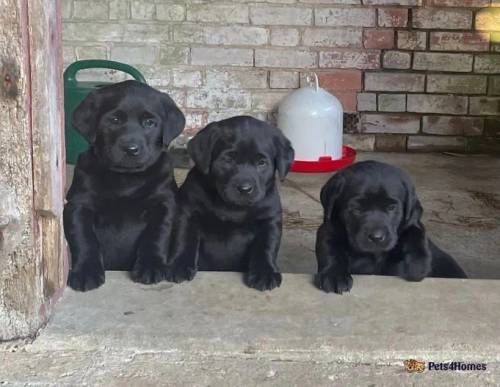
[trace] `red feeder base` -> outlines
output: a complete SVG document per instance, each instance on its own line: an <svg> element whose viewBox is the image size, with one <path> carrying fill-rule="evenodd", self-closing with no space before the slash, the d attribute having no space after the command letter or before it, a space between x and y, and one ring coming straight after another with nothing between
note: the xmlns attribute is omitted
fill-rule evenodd
<svg viewBox="0 0 500 387"><path fill-rule="evenodd" d="M334 160L329 156L324 156L319 158L318 161L305 161L295 160L291 167L291 172L313 173L317 173L332 172L343 168L348 166L354 162L356 156L356 152L353 148L343 145L343 155L341 159Z"/></svg>

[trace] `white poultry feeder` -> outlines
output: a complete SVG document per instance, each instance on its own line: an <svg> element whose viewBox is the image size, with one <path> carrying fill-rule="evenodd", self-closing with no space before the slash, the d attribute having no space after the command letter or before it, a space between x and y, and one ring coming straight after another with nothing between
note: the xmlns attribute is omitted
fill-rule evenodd
<svg viewBox="0 0 500 387"><path fill-rule="evenodd" d="M297 172L330 172L349 165L354 161L356 154L355 150L342 144L343 124L343 107L336 97L319 87L317 74L313 74L315 83L314 87L309 86L300 88L289 94L280 104L278 114L278 126L291 142L295 150L295 159L290 171ZM311 79L309 75L306 80L310 83Z"/></svg>

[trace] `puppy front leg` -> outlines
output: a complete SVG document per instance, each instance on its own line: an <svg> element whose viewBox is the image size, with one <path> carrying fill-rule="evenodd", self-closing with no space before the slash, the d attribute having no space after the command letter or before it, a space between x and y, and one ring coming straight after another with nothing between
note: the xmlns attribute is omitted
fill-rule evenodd
<svg viewBox="0 0 500 387"><path fill-rule="evenodd" d="M147 284L151 284L159 282L164 279L167 269L167 262L174 210L168 207L166 203L162 203L150 210L148 223L139 241L136 261L130 274L132 279L136 282Z"/></svg>
<svg viewBox="0 0 500 387"><path fill-rule="evenodd" d="M172 250L171 258L168 263L168 267L166 275L166 280L170 282L180 283L186 281L191 281L196 275L198 267L198 253L200 236L199 226L196 218L186 213L181 213L176 220L173 233Z"/></svg>
<svg viewBox="0 0 500 387"><path fill-rule="evenodd" d="M282 226L281 219L269 221L258 225L258 232L253 241L249 249L249 269L245 276L245 281L248 286L262 291L267 290L271 290L281 285L282 277L276 262L280 245L282 232Z"/></svg>
<svg viewBox="0 0 500 387"><path fill-rule="evenodd" d="M95 213L90 209L78 204L68 202L64 208L63 217L65 234L71 253L71 267L68 278L68 284L72 289L80 291L86 291L91 290L100 286L105 282L105 272L98 241L94 232L94 225Z"/></svg>
<svg viewBox="0 0 500 387"><path fill-rule="evenodd" d="M316 254L318 265L318 272L315 277L315 283L318 288L326 292L334 292L338 294L345 292L349 292L353 284L353 280L349 268L349 261L347 253L343 249L341 241L337 239L333 226L327 223L323 223L318 229L316 241Z"/></svg>
<svg viewBox="0 0 500 387"><path fill-rule="evenodd" d="M431 273L431 267L432 257L429 248L428 241L426 236L424 227L420 225L418 226L411 226L404 231L400 237L398 243L399 247L397 250L399 254L401 254L402 259L398 265L398 275L409 281L420 281Z"/></svg>

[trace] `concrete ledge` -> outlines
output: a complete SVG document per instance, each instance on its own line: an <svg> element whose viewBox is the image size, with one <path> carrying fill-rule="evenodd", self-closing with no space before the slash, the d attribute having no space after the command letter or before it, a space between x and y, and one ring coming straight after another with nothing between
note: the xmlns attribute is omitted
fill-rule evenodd
<svg viewBox="0 0 500 387"><path fill-rule="evenodd" d="M309 275L286 274L281 288L263 293L245 287L239 273L200 273L190 284L174 285L166 282L152 286L135 285L122 273L108 272L105 286L95 291L83 294L67 290L57 307L55 318L32 344L19 348L13 353L0 350L0 362L12 367L0 367L0 382L45 384L140 385L158 384L181 385L330 385L335 382L345 385L368 385L374 382L395 387L418 381L431 385L437 381L454 385L497 385L500 377L500 281L427 279L420 283L410 283L391 277L357 276L352 293L342 296L322 293L313 286ZM402 361L409 358L438 362L458 361L488 363L488 371L462 372L427 372L421 375L410 375L403 370Z"/></svg>
<svg viewBox="0 0 500 387"><path fill-rule="evenodd" d="M343 296L322 293L313 286L309 275L285 275L282 287L270 292L262 293L244 286L239 273L200 273L191 283L176 285L165 282L151 287L131 283L124 273L107 273L107 284L99 290L85 294L67 291L57 308L54 319L30 350L93 350L105 348L223 356L246 355L289 360L301 358L317 361L344 361L365 363L398 361L410 357L441 360L448 359L500 362L500 281L427 279L420 283L409 283L397 278L366 276L357 276L351 294Z"/></svg>

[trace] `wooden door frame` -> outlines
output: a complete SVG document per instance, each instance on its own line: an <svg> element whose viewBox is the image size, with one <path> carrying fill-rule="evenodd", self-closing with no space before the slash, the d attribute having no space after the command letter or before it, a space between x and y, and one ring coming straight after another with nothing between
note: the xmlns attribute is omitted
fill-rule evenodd
<svg viewBox="0 0 500 387"><path fill-rule="evenodd" d="M64 137L62 36L60 0L0 0L0 82L0 196L0 265L0 341L33 335L48 321L54 301L60 296L64 287L67 271L67 256L62 223L65 162Z"/></svg>

